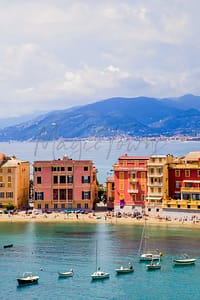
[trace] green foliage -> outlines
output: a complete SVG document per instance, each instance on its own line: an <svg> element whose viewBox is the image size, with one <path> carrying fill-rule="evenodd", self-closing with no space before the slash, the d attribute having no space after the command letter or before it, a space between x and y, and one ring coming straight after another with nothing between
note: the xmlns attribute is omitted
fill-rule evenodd
<svg viewBox="0 0 200 300"><path fill-rule="evenodd" d="M14 210L14 205L10 203L6 205L6 209L9 210Z"/></svg>

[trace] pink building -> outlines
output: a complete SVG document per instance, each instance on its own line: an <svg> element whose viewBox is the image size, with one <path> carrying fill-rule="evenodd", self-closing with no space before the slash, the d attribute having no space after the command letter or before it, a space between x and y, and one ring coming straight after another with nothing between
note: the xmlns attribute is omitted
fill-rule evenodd
<svg viewBox="0 0 200 300"><path fill-rule="evenodd" d="M47 161L35 161L33 166L34 168L34 208L47 210L50 209L60 210L67 209L94 209L97 191L96 174L96 169L91 160L73 160L64 155L63 159Z"/></svg>
<svg viewBox="0 0 200 300"><path fill-rule="evenodd" d="M131 156L125 155L119 157L117 163L113 165L114 171L114 183L115 187L114 206L115 210L121 209L125 212L131 212L135 210L142 211L145 205L145 199L147 195L147 163L149 159L149 156Z"/></svg>

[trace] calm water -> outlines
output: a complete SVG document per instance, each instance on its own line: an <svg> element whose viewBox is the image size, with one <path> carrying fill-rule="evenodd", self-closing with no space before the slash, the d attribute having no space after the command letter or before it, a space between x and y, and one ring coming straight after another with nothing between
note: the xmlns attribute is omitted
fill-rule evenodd
<svg viewBox="0 0 200 300"><path fill-rule="evenodd" d="M151 227L151 241L164 253L161 270L150 272L146 271L145 263L139 263L137 257L142 229L140 225L130 226L114 224L66 224L62 223L50 224L0 223L0 299L42 299L70 299L75 300L84 299L88 300L93 299L101 300L108 299L146 299L150 300L161 299L200 299L199 279L200 275L200 238L199 229L162 227ZM40 276L38 285L17 288L16 277L21 275L25 271L30 271ZM181 253L186 253L198 259L195 266L173 267L172 258ZM95 269L96 263L96 241L98 241L98 263L102 269L110 273L110 278L103 281L92 282L90 275ZM122 264L127 264L131 260L134 265L134 273L116 276L114 269ZM74 271L74 276L70 278L58 279L57 270L64 271L72 267ZM3 249L3 244L14 243L14 248Z"/></svg>
<svg viewBox="0 0 200 300"><path fill-rule="evenodd" d="M89 159L93 160L98 172L97 176L100 183L104 183L107 177L111 175L112 165L117 161L119 156L124 154L135 155L172 154L175 156L181 156L186 154L191 151L200 151L200 142L177 142L179 141L164 142L146 141L122 140L115 141L111 139L110 141L84 141L64 142L60 140L53 142L41 142L39 139L38 142L22 142L0 143L0 151L8 155L15 155L20 159L29 161L32 163L36 160L49 160L61 158L66 155L73 159Z"/></svg>

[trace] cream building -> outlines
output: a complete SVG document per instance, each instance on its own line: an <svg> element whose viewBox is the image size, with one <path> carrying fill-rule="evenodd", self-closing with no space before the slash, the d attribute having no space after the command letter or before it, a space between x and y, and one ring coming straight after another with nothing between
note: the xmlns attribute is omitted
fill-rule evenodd
<svg viewBox="0 0 200 300"><path fill-rule="evenodd" d="M0 207L5 208L9 204L13 204L15 208L24 209L28 207L29 193L30 167L30 163L17 159L15 156L9 157L1 153L0 156Z"/></svg>

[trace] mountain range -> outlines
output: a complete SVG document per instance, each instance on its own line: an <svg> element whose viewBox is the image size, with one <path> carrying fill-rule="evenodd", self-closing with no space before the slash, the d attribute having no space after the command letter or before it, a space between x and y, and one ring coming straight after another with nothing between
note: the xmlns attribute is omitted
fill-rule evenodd
<svg viewBox="0 0 200 300"><path fill-rule="evenodd" d="M126 136L135 137L157 137L164 136L169 137L177 135L187 135L195 137L199 135L200 129L200 96L196 96L190 94L175 98L164 98L160 99L148 97L141 97L129 98L117 97L99 101L94 103L68 109L46 113L40 115L29 120L6 127L0 129L0 141L12 141L10 140L20 141L53 140L61 138L66 139L78 138L101 137Z"/></svg>

